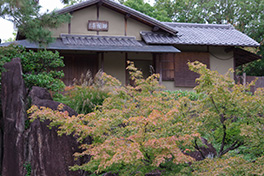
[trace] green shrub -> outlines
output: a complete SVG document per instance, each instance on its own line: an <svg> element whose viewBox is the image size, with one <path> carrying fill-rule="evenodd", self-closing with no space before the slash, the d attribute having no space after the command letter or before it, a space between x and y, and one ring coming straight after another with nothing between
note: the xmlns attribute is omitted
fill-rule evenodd
<svg viewBox="0 0 264 176"><path fill-rule="evenodd" d="M73 109L79 114L86 114L92 112L97 107L103 104L103 101L109 96L108 93L112 90L111 86L105 84L106 82L107 81L102 79L102 71L101 73L100 69L94 77L93 76L90 70L88 70L86 74L82 74L79 80L75 78L73 81L74 81L74 85L66 87L64 93L59 96L54 97L54 100L63 103L67 105Z"/></svg>
<svg viewBox="0 0 264 176"><path fill-rule="evenodd" d="M26 170L26 175L24 176L30 176L31 174L31 169L32 171L31 164L28 162L27 162L23 165Z"/></svg>
<svg viewBox="0 0 264 176"><path fill-rule="evenodd" d="M64 96L57 98L55 100L65 104L67 105L76 111L77 113L82 114L86 114L92 112L98 105L102 105L104 99L108 97L107 91L106 91L92 87L93 86L78 86L77 85L70 87L66 87L66 92L64 95Z"/></svg>
<svg viewBox="0 0 264 176"><path fill-rule="evenodd" d="M253 162L250 162L245 160L241 157L236 156L232 157L231 157L227 155L221 158L216 158L212 159L208 158L202 161L193 163L192 167L193 169L193 175L202 176L210 176L214 175L229 176L255 176L260 175L258 176L263 176L264 172L264 156L260 157Z"/></svg>
<svg viewBox="0 0 264 176"><path fill-rule="evenodd" d="M7 62L11 61L13 57L14 58L20 58L21 60L23 75L26 85L29 89L33 86L43 87L56 92L63 89L65 85L60 79L64 76L63 71L56 71L55 69L59 67L64 67L63 58L59 54L59 52L55 52L44 50L33 51L31 50L27 51L24 47L12 44L6 47L0 47L0 76L4 70L3 65Z"/></svg>
<svg viewBox="0 0 264 176"><path fill-rule="evenodd" d="M165 94L167 95L176 100L177 100L181 97L186 97L193 101L203 98L205 95L206 94L198 93L197 93L193 91L185 91L181 90L171 91L166 90L168 91L164 91L169 94Z"/></svg>

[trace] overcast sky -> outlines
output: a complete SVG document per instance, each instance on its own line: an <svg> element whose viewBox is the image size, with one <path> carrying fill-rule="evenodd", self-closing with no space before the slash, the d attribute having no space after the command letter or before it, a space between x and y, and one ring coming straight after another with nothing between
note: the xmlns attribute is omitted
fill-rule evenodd
<svg viewBox="0 0 264 176"><path fill-rule="evenodd" d="M3 43L3 40L6 40L13 37L14 28L12 22L10 22L1 18L0 19L0 40L1 38ZM57 8L57 9L61 9L64 5L59 1L61 0L39 0L40 4L43 8L42 7L41 11L51 10L50 11Z"/></svg>

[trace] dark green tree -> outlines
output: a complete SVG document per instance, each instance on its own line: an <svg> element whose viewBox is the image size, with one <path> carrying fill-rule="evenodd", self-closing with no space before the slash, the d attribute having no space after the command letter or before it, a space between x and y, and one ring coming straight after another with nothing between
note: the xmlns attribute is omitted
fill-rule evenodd
<svg viewBox="0 0 264 176"><path fill-rule="evenodd" d="M127 6L132 8L143 13L156 19L160 21L172 21L170 17L169 17L167 12L166 9L158 9L152 6L148 3L145 3L144 0L129 0L125 1L119 1L122 3Z"/></svg>
<svg viewBox="0 0 264 176"><path fill-rule="evenodd" d="M70 14L61 15L54 12L55 11L48 13L48 12L41 14L40 11L41 6L39 5L37 0L2 0L0 3L0 16L12 21L19 31L19 35L24 37L28 40L32 42L38 43L39 46L44 48L53 41L52 34L49 28L57 28L63 23L67 22L70 18ZM21 58L22 65L23 69L23 76L25 80L27 87L30 88L35 85L37 86L44 87L50 90L55 91L61 90L64 86L63 82L59 79L63 76L63 71L57 71L56 68L59 67L63 67L64 65L63 61L58 52L54 52L43 50L31 51L19 46L12 45L0 48L0 74L4 71L3 67L4 63L9 62L13 58L17 57ZM62 2L68 3L68 1L64 1Z"/></svg>
<svg viewBox="0 0 264 176"><path fill-rule="evenodd" d="M40 9L41 7L36 0L5 0L0 3L1 7L0 8L0 16L10 21L12 21L17 28L20 36L23 36L29 40L29 41L38 43L39 45L44 47L53 41L52 34L49 29L59 27L63 23L67 22L70 18L69 14L62 15L58 14L53 11L49 13L48 12L41 14Z"/></svg>
<svg viewBox="0 0 264 176"><path fill-rule="evenodd" d="M56 70L57 67L64 67L63 59L56 50L55 52L44 50L40 50L36 52L30 50L28 51L23 47L11 44L7 47L0 47L0 79L1 77L1 73L4 71L3 66L5 63L11 61L12 58L17 58L17 57L21 59L22 68L23 72L23 77L25 81L27 88L31 89L32 86L38 86L46 88L49 90L56 92L60 91L66 85L59 79L64 76L63 71Z"/></svg>

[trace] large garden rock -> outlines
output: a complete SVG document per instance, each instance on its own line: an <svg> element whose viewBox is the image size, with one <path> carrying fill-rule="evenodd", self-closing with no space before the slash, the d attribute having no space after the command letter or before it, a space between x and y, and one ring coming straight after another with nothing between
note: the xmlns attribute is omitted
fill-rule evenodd
<svg viewBox="0 0 264 176"><path fill-rule="evenodd" d="M53 110L57 110L58 105L62 104L59 102L53 101L49 92L44 88L39 87L35 86L33 86L31 92L30 90L29 96L31 99L32 106L33 105L37 105L35 106L41 107L42 106L47 107ZM78 115L74 110L66 105L64 105L62 111L68 111L68 112L70 116L74 115Z"/></svg>
<svg viewBox="0 0 264 176"><path fill-rule="evenodd" d="M73 155L78 149L78 144L75 139L71 136L58 136L55 128L50 129L46 126L50 123L48 121L42 122L35 120L31 125L28 134L27 148L28 156L27 160L31 162L30 163L32 168L31 174L35 176L41 175L42 176L71 176L76 175L80 176L83 174L80 172L75 172L69 171L69 166L74 166L72 165L77 164L74 160Z"/></svg>
<svg viewBox="0 0 264 176"><path fill-rule="evenodd" d="M56 128L49 129L48 127L49 121L40 122L39 120L36 120L32 123L31 123L28 136L29 156L28 160L31 160L32 170L33 175L54 176L61 176L82 175L82 172L70 172L68 166L72 166L77 163L80 164L80 162L75 162L72 155L78 150L78 144L76 140L73 136L58 136ZM46 89L39 87L34 86L28 95L30 96L32 105L48 107L55 111L60 103L53 101L49 93ZM78 114L74 110L69 107L65 105L62 111L68 111L70 116Z"/></svg>
<svg viewBox="0 0 264 176"><path fill-rule="evenodd" d="M25 109L25 105L26 91L24 81L22 77L22 69L21 64L19 58L15 58L10 62L5 64L4 67L6 71L2 73L2 107L3 117L1 120L1 127L3 138L1 149L2 159L2 175L7 176L15 176L24 175L24 169L23 165L24 161L24 138L23 134L25 127L26 114Z"/></svg>
<svg viewBox="0 0 264 176"><path fill-rule="evenodd" d="M45 100L53 100L48 90L44 88L36 86L33 86L29 94L29 97L31 97L33 105L38 99Z"/></svg>
<svg viewBox="0 0 264 176"><path fill-rule="evenodd" d="M2 103L3 117L0 122L1 127L0 134L0 162L2 162L2 176L24 176L30 172L32 176L81 176L87 174L80 171L73 172L69 170L69 166L76 164L80 164L89 160L87 159L74 161L73 154L78 151L78 144L73 136L58 136L57 133L56 128L49 129L47 126L50 121L41 122L37 120L30 124L24 122L27 122L26 107L27 98L25 85L22 76L22 70L20 60L17 58L4 65L6 72L2 73ZM53 101L48 91L42 88L34 87L30 93L30 95L32 104L49 107L52 109L57 109L57 107L60 103ZM64 110L68 110L70 115L77 115L77 113L65 105ZM89 138L87 138L87 143L91 142Z"/></svg>

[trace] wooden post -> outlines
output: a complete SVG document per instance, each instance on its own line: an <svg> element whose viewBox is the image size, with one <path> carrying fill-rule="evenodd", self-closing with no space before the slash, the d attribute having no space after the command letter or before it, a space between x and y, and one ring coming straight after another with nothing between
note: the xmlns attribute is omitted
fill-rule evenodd
<svg viewBox="0 0 264 176"><path fill-rule="evenodd" d="M159 69L160 78L159 79L159 83L162 84L162 68L161 55L159 54L157 58L158 65Z"/></svg>
<svg viewBox="0 0 264 176"><path fill-rule="evenodd" d="M101 55L101 69L103 73L104 71L104 52L102 52Z"/></svg>
<svg viewBox="0 0 264 176"><path fill-rule="evenodd" d="M246 86L246 73L244 71L243 76L243 85Z"/></svg>
<svg viewBox="0 0 264 176"><path fill-rule="evenodd" d="M68 24L68 34L71 34L71 18L70 21ZM72 15L72 12L69 14Z"/></svg>
<svg viewBox="0 0 264 176"><path fill-rule="evenodd" d="M102 5L98 3L97 6L97 22L99 19L99 7ZM97 31L97 35L99 35L99 31Z"/></svg>
<svg viewBox="0 0 264 176"><path fill-rule="evenodd" d="M125 56L125 82L127 86L129 82L128 83L129 79L128 72L126 68L127 68L128 64L127 65L128 58L128 54L126 51Z"/></svg>
<svg viewBox="0 0 264 176"><path fill-rule="evenodd" d="M127 18L126 17L124 18L125 22L125 28L124 35L127 36Z"/></svg>
<svg viewBox="0 0 264 176"><path fill-rule="evenodd" d="M152 53L152 61L153 69L153 73L151 74L157 73L156 62L157 62L157 58L155 53Z"/></svg>
<svg viewBox="0 0 264 176"><path fill-rule="evenodd" d="M130 14L126 14L124 17L125 22L124 20L125 24L125 28L124 35L127 36L127 29L128 17L129 19L131 15Z"/></svg>

